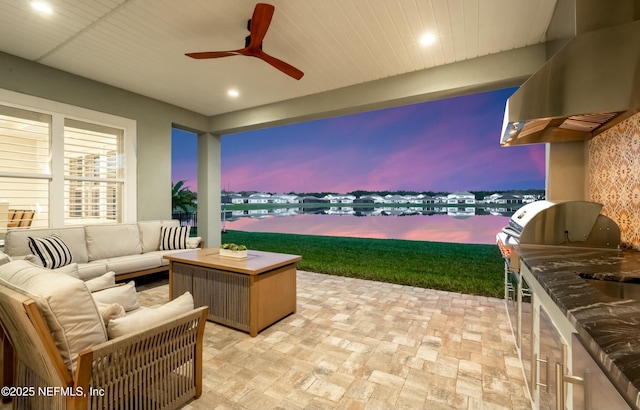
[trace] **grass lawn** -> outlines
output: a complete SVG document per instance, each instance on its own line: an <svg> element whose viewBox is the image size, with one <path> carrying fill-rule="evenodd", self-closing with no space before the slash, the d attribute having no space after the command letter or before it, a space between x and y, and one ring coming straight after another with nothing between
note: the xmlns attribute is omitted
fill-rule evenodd
<svg viewBox="0 0 640 410"><path fill-rule="evenodd" d="M463 244L385 239L376 239L267 233L255 233L239 231L227 231L222 237L222 243L244 244L250 249L301 255L303 259L297 264L300 270L388 282L406 285L464 293L502 298L504 293L503 277L504 265L497 246L489 245Z"/></svg>

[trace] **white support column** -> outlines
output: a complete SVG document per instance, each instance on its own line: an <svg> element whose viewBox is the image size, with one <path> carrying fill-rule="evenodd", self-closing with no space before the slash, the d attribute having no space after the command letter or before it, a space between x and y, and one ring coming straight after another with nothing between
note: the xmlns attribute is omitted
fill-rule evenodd
<svg viewBox="0 0 640 410"><path fill-rule="evenodd" d="M221 241L221 169L220 136L214 135L208 133L198 134L198 236L202 237L207 247L215 247L220 245Z"/></svg>

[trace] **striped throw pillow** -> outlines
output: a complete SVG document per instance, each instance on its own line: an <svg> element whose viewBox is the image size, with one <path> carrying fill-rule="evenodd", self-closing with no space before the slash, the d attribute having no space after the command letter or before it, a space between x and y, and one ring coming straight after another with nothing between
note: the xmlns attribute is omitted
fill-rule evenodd
<svg viewBox="0 0 640 410"><path fill-rule="evenodd" d="M41 238L28 237L28 245L32 253L37 256L41 260L44 267L51 269L56 269L70 264L74 262L70 249L58 234L53 234L49 236Z"/></svg>
<svg viewBox="0 0 640 410"><path fill-rule="evenodd" d="M189 235L190 230L190 226L181 226L177 227L161 227L160 250L168 250L187 249L187 239Z"/></svg>

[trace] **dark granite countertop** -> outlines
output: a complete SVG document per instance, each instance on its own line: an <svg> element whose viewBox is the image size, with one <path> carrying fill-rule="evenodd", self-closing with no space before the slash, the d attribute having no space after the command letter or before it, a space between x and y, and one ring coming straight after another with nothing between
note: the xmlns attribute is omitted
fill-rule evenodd
<svg viewBox="0 0 640 410"><path fill-rule="evenodd" d="M640 300L614 298L606 295L581 278L587 278L621 282L640 282L640 252L629 250L613 250L585 248L527 245L522 245L516 248L523 262L576 329L579 337L587 349L627 399L640 408Z"/></svg>

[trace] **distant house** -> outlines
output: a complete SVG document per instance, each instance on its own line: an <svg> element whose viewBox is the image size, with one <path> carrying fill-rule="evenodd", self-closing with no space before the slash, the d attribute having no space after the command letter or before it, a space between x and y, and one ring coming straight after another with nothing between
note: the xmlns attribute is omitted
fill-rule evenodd
<svg viewBox="0 0 640 410"><path fill-rule="evenodd" d="M324 198L320 198L312 196L305 196L307 197L303 197L301 203L329 203L329 201L328 200Z"/></svg>
<svg viewBox="0 0 640 410"><path fill-rule="evenodd" d="M409 200L405 197L400 195L386 195L384 198L384 202L387 203L407 203L408 201Z"/></svg>
<svg viewBox="0 0 640 410"><path fill-rule="evenodd" d="M269 199L271 196L270 194L262 193L256 193L250 195L247 200L247 203L252 204L265 204L269 203Z"/></svg>
<svg viewBox="0 0 640 410"><path fill-rule="evenodd" d="M241 194L231 192L227 192L222 194L222 203L225 204L235 204L244 203L244 199Z"/></svg>
<svg viewBox="0 0 640 410"><path fill-rule="evenodd" d="M279 194L281 195L272 195L269 200L269 203L280 204L299 203L299 197L295 195L283 194Z"/></svg>
<svg viewBox="0 0 640 410"><path fill-rule="evenodd" d="M367 204L371 204L375 203L375 201L372 197L368 196L361 196L363 197L356 198L354 201L354 203Z"/></svg>
<svg viewBox="0 0 640 410"><path fill-rule="evenodd" d="M329 194L324 197L324 199L326 199L331 203L353 203L356 198L355 196L351 195L333 195Z"/></svg>
<svg viewBox="0 0 640 410"><path fill-rule="evenodd" d="M447 196L447 204L475 204L476 200L475 195L469 192L465 191L459 191L451 193Z"/></svg>
<svg viewBox="0 0 640 410"><path fill-rule="evenodd" d="M406 196L407 201L408 203L417 204L431 204L435 202L435 201L434 197L423 195L425 194L421 194L417 196Z"/></svg>
<svg viewBox="0 0 640 410"><path fill-rule="evenodd" d="M500 204L521 204L523 203L523 199L521 196L509 194L501 195L501 196L495 200L495 203Z"/></svg>
<svg viewBox="0 0 640 410"><path fill-rule="evenodd" d="M361 200L360 202L364 201L368 201L370 200L374 202L372 203L383 203L386 201L385 200L382 196L376 195L364 195L359 198ZM364 202L367 203L369 202Z"/></svg>
<svg viewBox="0 0 640 410"><path fill-rule="evenodd" d="M494 194L487 196L486 195L483 199L485 203L496 203L496 200L502 196L501 194L495 193Z"/></svg>

